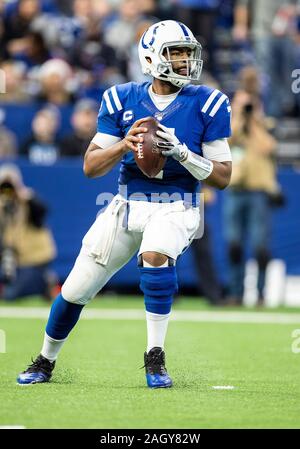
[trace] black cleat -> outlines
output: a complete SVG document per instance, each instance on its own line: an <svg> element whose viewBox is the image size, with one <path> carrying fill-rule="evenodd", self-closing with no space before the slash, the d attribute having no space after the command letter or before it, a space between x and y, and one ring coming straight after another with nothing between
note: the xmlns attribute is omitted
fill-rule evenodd
<svg viewBox="0 0 300 449"><path fill-rule="evenodd" d="M165 365L165 352L159 347L153 347L148 353L148 355L146 351L144 354L144 368L145 366L147 384L149 388L166 388L172 386L172 380L168 374Z"/></svg>
<svg viewBox="0 0 300 449"><path fill-rule="evenodd" d="M49 382L52 375L52 372L55 366L55 361L51 362L40 354L33 362L24 372L20 373L17 379L18 384L22 385L40 383Z"/></svg>

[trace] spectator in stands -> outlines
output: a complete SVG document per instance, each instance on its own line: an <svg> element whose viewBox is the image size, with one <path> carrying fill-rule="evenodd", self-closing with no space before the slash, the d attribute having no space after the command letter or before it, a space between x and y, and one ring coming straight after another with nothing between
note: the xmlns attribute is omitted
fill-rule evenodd
<svg viewBox="0 0 300 449"><path fill-rule="evenodd" d="M193 253L195 268L197 275L197 284L198 294L207 298L212 305L222 305L222 289L215 268L212 251L210 226L206 219L205 219L203 224L204 228L203 236L200 238L195 238L192 243L191 248ZM205 186L202 190L202 194L204 195L204 201L205 207L212 205L215 201L215 193L213 189Z"/></svg>
<svg viewBox="0 0 300 449"><path fill-rule="evenodd" d="M256 101L254 102L262 108L260 80L257 69L253 66L249 65L244 67L239 74L239 83L240 91L248 93L251 97L252 101Z"/></svg>
<svg viewBox="0 0 300 449"><path fill-rule="evenodd" d="M82 156L84 155L89 144L96 132L95 123L96 125L99 107L98 103L91 99L82 99L77 102L71 119L73 128L73 132L62 140L60 147L60 152L61 156L69 157L72 156Z"/></svg>
<svg viewBox="0 0 300 449"><path fill-rule="evenodd" d="M42 34L38 32L30 31L26 37L26 43L24 51L23 60L29 69L36 66L40 66L44 63L49 59L50 59L51 55L46 45L44 38Z"/></svg>
<svg viewBox="0 0 300 449"><path fill-rule="evenodd" d="M8 55L12 58L23 52L26 46L26 38L27 34L30 30L31 25L33 21L40 14L40 4L39 0L19 0L15 12L7 16L4 21L4 31L3 40L1 43L6 49Z"/></svg>
<svg viewBox="0 0 300 449"><path fill-rule="evenodd" d="M266 82L265 103L266 114L275 118L279 118L293 110L295 100L291 88L291 75L294 65L295 44L292 37L296 32L296 11L295 0L237 0L234 13L234 18L233 37L239 41L244 41L250 38L253 42L258 68L261 70Z"/></svg>
<svg viewBox="0 0 300 449"><path fill-rule="evenodd" d="M212 73L214 70L214 63L213 59L215 39L214 40L215 26L219 11L220 0L175 0L177 7L177 20L178 20L186 24L192 31L202 45L206 69Z"/></svg>
<svg viewBox="0 0 300 449"><path fill-rule="evenodd" d="M138 52L138 44L143 34L153 23L152 21L148 20L143 20L137 26L134 38L134 42L130 49L130 51L127 63L127 71L129 79L136 82L142 82L149 81L149 77L145 75L139 70L140 62Z"/></svg>
<svg viewBox="0 0 300 449"><path fill-rule="evenodd" d="M41 91L39 100L43 102L51 103L58 106L64 105L74 101L73 89L74 90L76 86L72 85L73 79L72 67L65 61L58 59L52 59L43 64L40 69L39 76Z"/></svg>
<svg viewBox="0 0 300 449"><path fill-rule="evenodd" d="M16 136L8 129L2 124L4 117L4 113L1 109L0 112L0 161L6 159L14 159L17 153L17 143Z"/></svg>
<svg viewBox="0 0 300 449"><path fill-rule="evenodd" d="M238 75L238 88L236 92L234 97L234 101L238 104L242 101L245 96L251 99L251 103L255 105L256 117L260 116L263 121L267 124L267 119L265 116L264 108L262 98L262 93L261 82L258 71L254 66L249 65L242 68ZM238 109L239 112L239 106Z"/></svg>
<svg viewBox="0 0 300 449"><path fill-rule="evenodd" d="M95 98L99 98L99 87L107 88L114 84L118 84L126 82L127 78L121 73L125 71L123 62L122 64L117 57L115 50L104 41L104 27L111 15L111 9L106 1L88 0L82 3L78 0L78 3L74 2L72 24L75 20L80 26L80 31L74 40L72 45L66 53L65 59L75 68L77 77L80 79L81 90L79 92L79 97L89 96Z"/></svg>
<svg viewBox="0 0 300 449"><path fill-rule="evenodd" d="M6 55L6 50L4 44L4 39L3 39L5 31L4 18L4 1L2 0L0 0L0 60L5 59Z"/></svg>
<svg viewBox="0 0 300 449"><path fill-rule="evenodd" d="M118 14L114 21L106 28L105 39L106 43L115 49L118 58L125 59L128 57L128 50L134 42L135 30L142 18L140 12L139 3L134 0L121 0L118 11Z"/></svg>
<svg viewBox="0 0 300 449"><path fill-rule="evenodd" d="M65 14L71 17L72 13L73 0L55 0L55 5L58 10L64 14Z"/></svg>
<svg viewBox="0 0 300 449"><path fill-rule="evenodd" d="M106 89L114 85L125 83L129 80L128 79L126 72L126 61L122 60L124 61L120 61L119 66L124 67L121 71L118 66L114 66L106 67L103 71L101 75L101 77L100 84L103 89Z"/></svg>
<svg viewBox="0 0 300 449"><path fill-rule="evenodd" d="M158 0L140 0L139 3L140 13L148 20L154 23L161 20L172 19L174 18L174 7L168 2L161 2Z"/></svg>
<svg viewBox="0 0 300 449"><path fill-rule="evenodd" d="M97 17L101 22L108 20L108 21L112 19L113 12L112 7L112 2L109 0L92 0L93 6L93 15Z"/></svg>
<svg viewBox="0 0 300 449"><path fill-rule="evenodd" d="M1 94L0 101L2 103L24 103L29 101L30 97L25 89L25 68L22 63L11 60L4 60L0 65L1 70L4 75L5 83L5 93Z"/></svg>
<svg viewBox="0 0 300 449"><path fill-rule="evenodd" d="M60 114L58 109L52 105L48 105L36 113L32 123L32 135L28 141L25 144L21 150L21 154L27 156L31 163L39 165L52 165L59 159L59 146L57 138L57 133L60 122Z"/></svg>
<svg viewBox="0 0 300 449"><path fill-rule="evenodd" d="M271 206L270 197L274 198L279 195L279 188L277 183L273 156L276 146L276 142L267 129L264 122L260 103L257 100L257 95L245 90L240 89L232 100L232 136L229 140L233 159L233 167L230 187L226 192L224 205L225 233L229 249L229 303L241 304L243 295L243 286L245 266L245 253L247 238L249 236L251 248L257 261L259 274L257 287L260 301L262 301L266 267L270 258L269 243L271 233L270 224Z"/></svg>
<svg viewBox="0 0 300 449"><path fill-rule="evenodd" d="M98 73L102 72L106 67L111 67L118 66L118 61L114 49L104 42L103 31L101 27L101 22L97 16L90 18L89 26L86 27L84 31L74 44L68 56L68 60L71 64L89 71L97 70Z"/></svg>
<svg viewBox="0 0 300 449"><path fill-rule="evenodd" d="M21 174L16 166L9 164L3 164L0 169L0 244L1 262L0 277L2 285L1 297L10 300L29 295L43 295L49 298L49 265L55 257L56 250L52 235L45 225L45 220L47 209L45 205L32 190L24 186Z"/></svg>
<svg viewBox="0 0 300 449"><path fill-rule="evenodd" d="M89 23L91 18L93 17L93 5L92 0L73 0L72 12L72 16L77 18L78 20L82 22L84 26Z"/></svg>
<svg viewBox="0 0 300 449"><path fill-rule="evenodd" d="M49 49L54 56L64 59L69 61L70 52L72 52L75 46L88 30L94 26L93 24L97 23L98 17L94 13L93 4L93 0L72 0L72 10L69 16L60 13L52 14L44 14L37 18L32 25L33 30L42 33Z"/></svg>

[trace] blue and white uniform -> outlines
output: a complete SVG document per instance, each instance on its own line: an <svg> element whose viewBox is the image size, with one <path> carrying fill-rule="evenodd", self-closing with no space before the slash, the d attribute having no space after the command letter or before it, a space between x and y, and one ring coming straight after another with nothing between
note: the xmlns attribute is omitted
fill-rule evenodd
<svg viewBox="0 0 300 449"><path fill-rule="evenodd" d="M200 183L178 162L171 158L167 159L164 169L155 179L148 179L136 165L132 152L128 152L121 162L119 181L120 192L104 213L100 214L84 238L81 252L73 269L65 283L62 290L63 295L68 301L83 304L93 298L115 272L119 270L136 252L155 251L165 254L175 260L189 245L196 233L200 222L199 207L196 207ZM110 88L104 93L99 113L97 134L93 140L99 147L106 148L122 139L136 120L149 115L155 116L164 125L173 130L180 142L185 143L189 149L197 154L209 157L208 151L213 150L211 159L227 162L231 158L225 146L216 146L216 151L211 143L224 141L230 134L230 105L227 96L218 90L205 86L186 86L177 93L169 96L160 96L153 94L151 84L128 83ZM171 203L155 202L156 194L161 195L165 193L176 194L177 201ZM149 201L140 201L137 192L143 193ZM89 282L83 282L84 275L89 278ZM124 184L128 195L124 198ZM162 102L157 102L155 97L161 97ZM185 199L191 199L191 205ZM123 207L124 203L129 207Z"/></svg>
<svg viewBox="0 0 300 449"><path fill-rule="evenodd" d="M203 156L203 142L209 142L230 137L230 107L228 97L218 90L203 85L199 86L189 85L181 89L174 100L163 110L159 110L153 101L149 92L151 88L151 83L138 84L130 82L122 85L114 86L105 92L102 101L98 119L98 134L93 141L101 146L106 144L108 135L116 137L109 142L114 143L125 136L134 122L139 119L151 115L158 119L163 125L172 130L181 143L185 143L190 150L197 154ZM196 202L196 194L200 189L200 184L181 164L172 158L168 159L162 172L154 179L147 178L136 165L133 154L129 152L124 157L121 163L119 185L127 185L128 196L132 196L137 192L143 192L149 198L150 194L166 192L170 194L177 193L183 198L186 193L192 194L194 206Z"/></svg>
<svg viewBox="0 0 300 449"><path fill-rule="evenodd" d="M132 82L112 87L104 93L98 120L98 131L92 142L104 149L123 139L135 121L143 117L154 116L163 126L164 133L159 132L160 136L164 135L173 147L167 154L168 158L162 171L153 179L146 178L136 165L132 151L125 154L121 163L119 182L119 191L104 212L100 214L83 239L82 248L73 268L51 308L40 358L18 377L18 384L49 381L58 353L76 323L85 304L97 294L112 276L138 252L139 257L140 288L144 295L147 325L147 350L144 356L147 385L151 388L164 388L172 386L172 381L165 368L163 347L174 295L178 289L175 261L195 237L201 219L198 204L199 181L208 178L215 165L208 159L220 162L232 160L226 138L230 136L230 107L228 97L218 90L204 86L189 85L193 81L199 81L202 69L201 45L186 26L180 22L167 20L149 26L140 40L138 50L142 72L158 80L170 83L180 89L174 94L163 96L155 94L150 83L137 84ZM185 64L186 74L175 73L171 55L172 47L184 55L181 61ZM156 253L167 256L164 264L157 266L160 256L153 263L151 258Z"/></svg>

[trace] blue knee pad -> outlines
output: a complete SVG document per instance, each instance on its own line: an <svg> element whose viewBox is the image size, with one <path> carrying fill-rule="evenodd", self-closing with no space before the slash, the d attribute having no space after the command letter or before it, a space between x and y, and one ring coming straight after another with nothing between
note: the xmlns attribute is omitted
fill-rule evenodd
<svg viewBox="0 0 300 449"><path fill-rule="evenodd" d="M173 302L173 296L178 290L176 267L174 266L158 268L139 267L140 273L140 287L144 295L144 299L146 311L158 314L167 314L171 311L171 307Z"/></svg>
<svg viewBox="0 0 300 449"><path fill-rule="evenodd" d="M58 340L62 340L66 338L77 322L79 318L81 312L84 305L80 305L71 303L65 300L61 294L59 294L53 303L51 309L46 328L46 332L48 336L54 339Z"/></svg>

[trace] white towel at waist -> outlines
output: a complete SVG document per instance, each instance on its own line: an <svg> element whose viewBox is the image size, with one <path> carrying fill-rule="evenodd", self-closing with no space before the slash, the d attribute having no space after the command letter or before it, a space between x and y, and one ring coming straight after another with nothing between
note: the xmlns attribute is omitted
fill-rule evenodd
<svg viewBox="0 0 300 449"><path fill-rule="evenodd" d="M83 240L83 244L90 246L90 256L94 257L95 262L105 266L108 262L111 252L119 221L120 212L127 202L122 196L117 194L103 213L99 215L95 222L86 235Z"/></svg>

